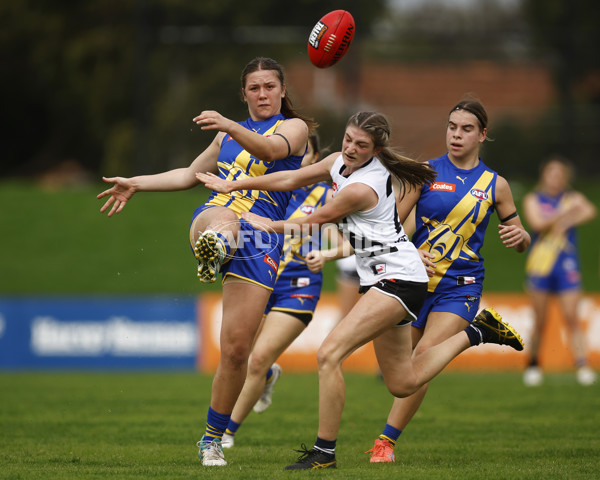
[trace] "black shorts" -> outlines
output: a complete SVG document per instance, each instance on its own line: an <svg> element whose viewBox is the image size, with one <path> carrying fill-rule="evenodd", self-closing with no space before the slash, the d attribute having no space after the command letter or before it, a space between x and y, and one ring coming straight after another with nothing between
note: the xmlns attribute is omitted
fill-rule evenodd
<svg viewBox="0 0 600 480"><path fill-rule="evenodd" d="M401 303L409 315L401 320L397 325L405 325L417 319L418 313L424 303L427 293L428 282L416 282L392 279L383 279L375 284L367 286L361 286L358 293L364 293L373 288L387 295L395 298Z"/></svg>

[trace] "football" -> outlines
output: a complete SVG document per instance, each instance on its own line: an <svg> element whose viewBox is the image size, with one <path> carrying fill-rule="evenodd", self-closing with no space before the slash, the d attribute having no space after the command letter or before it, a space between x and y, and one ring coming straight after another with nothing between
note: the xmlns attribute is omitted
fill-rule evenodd
<svg viewBox="0 0 600 480"><path fill-rule="evenodd" d="M317 68L327 68L337 63L347 52L352 42L355 32L355 23L353 17L348 11L342 10L335 10L324 15L317 23L311 31L308 41L308 54L311 61Z"/></svg>

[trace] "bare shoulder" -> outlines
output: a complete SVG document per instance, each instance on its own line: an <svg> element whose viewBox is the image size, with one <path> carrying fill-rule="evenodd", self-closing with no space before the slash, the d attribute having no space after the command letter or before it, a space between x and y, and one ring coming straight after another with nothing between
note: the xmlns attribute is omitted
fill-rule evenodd
<svg viewBox="0 0 600 480"><path fill-rule="evenodd" d="M502 176L498 174L496 181L496 199L501 201L502 199L512 198L512 193L510 185L508 181Z"/></svg>
<svg viewBox="0 0 600 480"><path fill-rule="evenodd" d="M333 152L322 159L319 163L323 164L330 168L331 168L336 160L341 154L341 152Z"/></svg>
<svg viewBox="0 0 600 480"><path fill-rule="evenodd" d="M308 126L302 119L298 118L287 118L277 127L276 131L280 133L284 132L297 131L308 134Z"/></svg>

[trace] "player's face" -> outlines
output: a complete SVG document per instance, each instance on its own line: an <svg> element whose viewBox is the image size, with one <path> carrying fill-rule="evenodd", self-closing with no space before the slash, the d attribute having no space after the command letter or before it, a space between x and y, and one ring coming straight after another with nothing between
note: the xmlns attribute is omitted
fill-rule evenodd
<svg viewBox="0 0 600 480"><path fill-rule="evenodd" d="M285 97L285 86L282 85L276 72L272 70L258 70L248 75L246 79L246 85L242 90L243 98L247 102L250 115L254 120L265 120L281 112L282 99Z"/></svg>
<svg viewBox="0 0 600 480"><path fill-rule="evenodd" d="M342 150L344 163L347 168L346 172L351 173L362 166L381 150L375 147L373 140L370 134L359 128L353 125L348 125L346 129L342 145Z"/></svg>
<svg viewBox="0 0 600 480"><path fill-rule="evenodd" d="M569 181L569 173L566 167L559 162L551 161L544 168L542 172L541 179L542 186L550 193L557 194L563 191L567 188Z"/></svg>
<svg viewBox="0 0 600 480"><path fill-rule="evenodd" d="M471 113L464 110L456 110L451 113L448 122L446 136L446 145L450 156L458 160L468 159L473 156L478 156L479 149L481 144L486 138L487 129L480 130L480 126L476 116Z"/></svg>

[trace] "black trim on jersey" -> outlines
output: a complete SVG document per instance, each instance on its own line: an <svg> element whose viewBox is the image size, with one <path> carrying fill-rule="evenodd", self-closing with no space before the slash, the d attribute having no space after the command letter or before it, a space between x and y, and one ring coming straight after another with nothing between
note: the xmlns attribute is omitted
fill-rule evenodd
<svg viewBox="0 0 600 480"><path fill-rule="evenodd" d="M374 257L386 254L398 252L398 248L395 246L383 246L381 249L377 250L361 252L356 252L355 254L357 257L366 258ZM377 271L373 271L374 274L377 274Z"/></svg>
<svg viewBox="0 0 600 480"><path fill-rule="evenodd" d="M359 257L373 257L389 253L393 253L398 251L397 247L377 241L366 239L355 234L349 231L345 231L349 241L355 251L355 254ZM403 234L396 242L405 242L409 241L407 236ZM373 247L379 247L378 249L367 251L364 249Z"/></svg>
<svg viewBox="0 0 600 480"><path fill-rule="evenodd" d="M393 192L392 179L390 174L388 174L388 176L386 186L386 196L390 196Z"/></svg>
<svg viewBox="0 0 600 480"><path fill-rule="evenodd" d="M396 233L400 233L400 232L402 229L402 225L401 225L398 213L397 208L396 202L394 202L394 221L396 232Z"/></svg>
<svg viewBox="0 0 600 480"><path fill-rule="evenodd" d="M342 164L342 166L339 171L339 174L345 178L348 178L351 174L344 175L342 172L345 170L346 166L345 164ZM371 157L370 159L357 169L357 171L367 166L373 161L374 157Z"/></svg>

